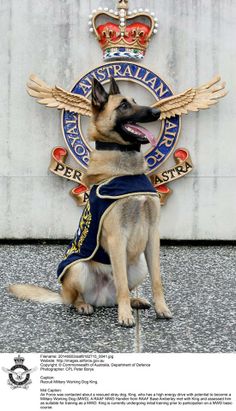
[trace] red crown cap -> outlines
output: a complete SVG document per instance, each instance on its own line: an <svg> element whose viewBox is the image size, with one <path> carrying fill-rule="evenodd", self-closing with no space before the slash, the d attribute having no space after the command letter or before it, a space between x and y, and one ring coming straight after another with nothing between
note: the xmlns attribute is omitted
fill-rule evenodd
<svg viewBox="0 0 236 411"><path fill-rule="evenodd" d="M157 32L158 23L154 13L150 13L147 9L145 10L141 9L130 12L128 10L128 0L122 0L118 2L117 11L99 8L98 11L94 10L89 23L91 32L94 32L104 53L104 59L106 60L116 58L129 58L139 60L143 58L149 43L151 36ZM98 24L99 17L108 19L108 21L103 24ZM146 20L144 21L137 21L139 20Z"/></svg>

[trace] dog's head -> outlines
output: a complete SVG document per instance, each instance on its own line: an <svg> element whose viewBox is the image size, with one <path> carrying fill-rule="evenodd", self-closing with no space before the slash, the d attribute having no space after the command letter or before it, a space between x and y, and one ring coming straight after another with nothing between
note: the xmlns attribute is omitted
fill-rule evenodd
<svg viewBox="0 0 236 411"><path fill-rule="evenodd" d="M93 115L90 126L90 138L96 141L111 142L121 144L133 144L137 143L142 144L146 144L150 142L152 145L156 145L156 140L153 134L148 130L138 124L156 121L160 115L160 110L145 106L138 105L133 98L126 97L121 94L118 86L114 78L110 78L110 89L108 94L100 82L93 78L92 95L92 105Z"/></svg>

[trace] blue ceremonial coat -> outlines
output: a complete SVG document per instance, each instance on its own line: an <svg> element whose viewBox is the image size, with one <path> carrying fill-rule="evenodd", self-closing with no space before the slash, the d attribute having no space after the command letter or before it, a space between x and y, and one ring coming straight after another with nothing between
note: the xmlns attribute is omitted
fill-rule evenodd
<svg viewBox="0 0 236 411"><path fill-rule="evenodd" d="M103 220L105 216L115 203L119 199L139 194L145 194L158 196L157 192L148 178L144 173L140 175L131 175L113 178L98 185L94 185L90 191L89 198L80 219L78 228L74 238L71 242L68 248L64 258L60 264L59 264L57 272L58 280L61 281L64 274L69 267L79 261L84 261L93 260L100 263L106 264L110 264L110 260L109 256L99 243L101 229Z"/></svg>

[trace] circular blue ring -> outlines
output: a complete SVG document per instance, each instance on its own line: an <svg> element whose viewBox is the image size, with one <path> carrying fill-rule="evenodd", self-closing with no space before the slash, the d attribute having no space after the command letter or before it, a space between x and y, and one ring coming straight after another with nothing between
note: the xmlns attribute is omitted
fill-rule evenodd
<svg viewBox="0 0 236 411"><path fill-rule="evenodd" d="M119 61L105 64L94 69L86 74L76 83L71 92L87 97L91 94L92 86L92 78L95 77L104 85L109 79L112 75L116 80L126 80L136 82L151 92L158 101L169 97L173 95L172 91L164 81L155 73L141 65L126 61L120 62ZM175 116L163 121L160 135L156 146L150 150L144 155L149 169L149 173L153 173L159 166L165 162L173 150L177 142L181 127L181 121L180 116ZM89 161L91 150L82 133L81 126L81 115L68 111L63 111L62 116L62 127L65 140L70 151L73 156L83 169L87 169Z"/></svg>

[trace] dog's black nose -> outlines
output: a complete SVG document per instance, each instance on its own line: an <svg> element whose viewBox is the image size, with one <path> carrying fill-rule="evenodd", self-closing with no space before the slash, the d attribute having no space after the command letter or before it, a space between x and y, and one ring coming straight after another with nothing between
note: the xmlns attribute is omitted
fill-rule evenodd
<svg viewBox="0 0 236 411"><path fill-rule="evenodd" d="M152 115L154 119L155 117L156 121L160 116L161 111L159 109L153 108L152 109Z"/></svg>

